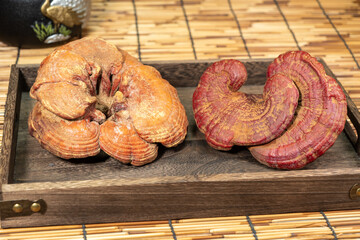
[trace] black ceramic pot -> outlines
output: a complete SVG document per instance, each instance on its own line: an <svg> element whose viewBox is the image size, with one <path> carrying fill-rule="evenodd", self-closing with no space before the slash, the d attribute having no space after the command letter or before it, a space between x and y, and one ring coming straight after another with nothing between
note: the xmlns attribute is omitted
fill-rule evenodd
<svg viewBox="0 0 360 240"><path fill-rule="evenodd" d="M46 47L64 43L74 38L81 37L82 28L84 27L90 14L90 0L0 0L0 41L13 46L21 46L22 48L41 47Z"/></svg>

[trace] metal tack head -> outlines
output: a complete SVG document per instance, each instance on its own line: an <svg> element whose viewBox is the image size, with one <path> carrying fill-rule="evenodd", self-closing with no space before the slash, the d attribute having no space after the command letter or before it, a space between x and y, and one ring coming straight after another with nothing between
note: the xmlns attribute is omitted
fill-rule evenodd
<svg viewBox="0 0 360 240"><path fill-rule="evenodd" d="M38 214L44 215L45 214L47 209L47 205L45 201L43 199L33 200L27 200L21 199L23 200L17 199L19 200L10 200L0 201L0 210L1 220L13 217L20 217L29 216L35 213Z"/></svg>
<svg viewBox="0 0 360 240"><path fill-rule="evenodd" d="M360 184L354 184L350 190L350 198L354 200L359 200L360 198Z"/></svg>
<svg viewBox="0 0 360 240"><path fill-rule="evenodd" d="M17 203L15 203L12 208L12 210L16 213L21 213L23 210L23 206L21 204Z"/></svg>
<svg viewBox="0 0 360 240"><path fill-rule="evenodd" d="M31 207L30 207L32 212L39 212L41 209L41 205L39 203L35 202L33 203L32 203Z"/></svg>

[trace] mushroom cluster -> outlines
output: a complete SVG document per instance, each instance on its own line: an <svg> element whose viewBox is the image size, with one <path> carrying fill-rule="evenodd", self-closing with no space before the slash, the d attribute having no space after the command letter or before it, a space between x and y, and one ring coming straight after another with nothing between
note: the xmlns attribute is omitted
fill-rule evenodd
<svg viewBox="0 0 360 240"><path fill-rule="evenodd" d="M222 150L229 150L233 145L248 146L251 153L258 161L272 168L287 169L297 169L302 168L320 156L332 146L344 127L346 119L347 107L345 94L335 80L326 74L323 65L305 51L293 51L282 54L269 65L267 75L267 81L262 95L247 94L237 91L246 80L247 75L245 67L238 60L222 60L211 65L203 74L193 96L193 109L196 123L199 129L205 133L206 139L210 146Z"/></svg>
<svg viewBox="0 0 360 240"><path fill-rule="evenodd" d="M175 146L183 141L187 133L188 122L184 108L180 102L176 89L163 79L158 71L152 67L144 65L124 51L100 39L94 38L83 38L59 47L42 61L36 80L30 91L30 96L37 100L28 120L30 134L38 140L43 147L55 155L64 159L77 158L83 158L96 155L102 150L112 157L122 162L138 166L151 162L157 157L158 147L157 142L169 148Z"/></svg>

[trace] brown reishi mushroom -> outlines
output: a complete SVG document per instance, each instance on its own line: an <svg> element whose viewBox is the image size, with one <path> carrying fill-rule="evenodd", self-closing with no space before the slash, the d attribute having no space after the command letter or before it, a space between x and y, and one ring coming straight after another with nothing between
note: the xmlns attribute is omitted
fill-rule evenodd
<svg viewBox="0 0 360 240"><path fill-rule="evenodd" d="M32 111L29 118L32 120L28 122L30 134L36 138L40 142L41 146L55 155L65 159L72 158L83 158L96 155L100 152L98 140L100 132L99 125L98 123L89 119L79 120L74 120L72 121L64 119L60 117L48 110L39 102L37 102Z"/></svg>
<svg viewBox="0 0 360 240"><path fill-rule="evenodd" d="M119 111L112 116L104 123L102 125L100 129L100 136L99 140L101 148L107 153L114 158L126 164L129 163L133 165L142 165L149 162L153 161L157 156L158 147L157 144L150 143L143 140L137 133L130 119L127 111Z"/></svg>
<svg viewBox="0 0 360 240"><path fill-rule="evenodd" d="M55 155L65 159L93 156L99 153L101 149L109 155L124 163L129 163L138 166L151 162L157 157L157 142L167 147L175 146L183 141L187 133L188 122L184 108L180 102L176 90L167 81L163 79L158 71L152 67L144 65L124 51L100 39L94 38L83 38L59 47L41 62L36 80L30 91L30 96L38 101L29 117L29 131L41 144L45 148Z"/></svg>
<svg viewBox="0 0 360 240"><path fill-rule="evenodd" d="M247 73L245 67L240 61L234 60L223 60L214 63L208 67L201 77L198 85L193 95L193 108L195 120L198 127L205 135L207 141L213 148L221 150L230 150L233 145L237 145L246 146L266 143L279 136L285 129L291 121L298 103L299 93L294 83L284 75L280 74L273 75L265 84L263 94L248 94L238 91L247 79Z"/></svg>
<svg viewBox="0 0 360 240"><path fill-rule="evenodd" d="M326 74L323 66L313 57L309 54L303 51L295 51L282 54L272 62L268 68L267 75L270 78L278 74L283 74L296 83L300 93L301 101L296 111L296 117L286 132L272 142L263 145L251 147L249 149L251 153L257 160L266 165L274 168L287 169L298 169L313 161L333 145L338 136L342 132L346 120L347 106L345 94L335 80Z"/></svg>

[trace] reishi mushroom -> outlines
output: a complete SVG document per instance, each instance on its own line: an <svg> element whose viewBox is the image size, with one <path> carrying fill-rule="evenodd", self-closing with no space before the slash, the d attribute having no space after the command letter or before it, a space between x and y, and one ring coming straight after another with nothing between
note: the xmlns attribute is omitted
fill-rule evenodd
<svg viewBox="0 0 360 240"><path fill-rule="evenodd" d="M332 146L344 127L347 113L347 106L345 94L335 80L326 74L323 66L316 59L306 52L302 51L293 51L282 54L271 63L268 68L267 75L270 78L278 74L283 74L294 81L300 92L301 100L296 111L296 116L288 129L278 138L269 143L263 145L250 147L249 149L252 155L260 162L270 167L284 169L298 169L313 161L324 153Z"/></svg>
<svg viewBox="0 0 360 240"><path fill-rule="evenodd" d="M201 77L198 85L193 95L193 110L196 123L199 129L203 132L209 145L218 150L230 150L233 145L237 145L246 146L266 143L280 135L292 121L294 113L298 103L299 94L296 86L289 78L282 74L275 74L267 80L264 89L263 94L248 94L238 91L247 79L247 73L244 65L239 61L230 59L217 62L208 67Z"/></svg>
<svg viewBox="0 0 360 240"><path fill-rule="evenodd" d="M259 162L273 168L286 169L297 169L302 168L320 156L332 146L344 127L347 113L347 105L345 95L338 83L334 79L327 75L323 66L316 59L306 52L302 51L293 51L282 54L269 65L267 73L267 81L264 88L263 101L259 95L249 95L237 91L246 79L246 69L238 60L223 60L215 63L208 68L201 77L199 84L193 95L193 109L196 122L200 130L205 133L206 139L210 146L220 150L228 150L234 145L248 146L251 153ZM267 109L275 109L273 113ZM265 128L273 126L272 130Z"/></svg>
<svg viewBox="0 0 360 240"><path fill-rule="evenodd" d="M152 67L144 65L124 51L100 39L94 38L83 38L62 46L58 48L42 61L36 80L30 91L30 96L38 101L30 114L28 122L30 134L38 140L43 147L55 155L65 159L89 157L98 154L101 149L109 155L124 163L130 163L137 166L143 165L152 161L156 158L158 149L157 142L167 147L175 146L183 141L187 133L188 122L184 108L180 102L176 89L163 79L158 71Z"/></svg>
<svg viewBox="0 0 360 240"><path fill-rule="evenodd" d="M98 140L100 132L99 125L98 123L89 119L79 120L67 120L60 117L48 110L39 102L37 102L29 116L29 128L30 134L40 141L41 146L55 155L65 159L72 158L82 158L97 155L100 151Z"/></svg>

